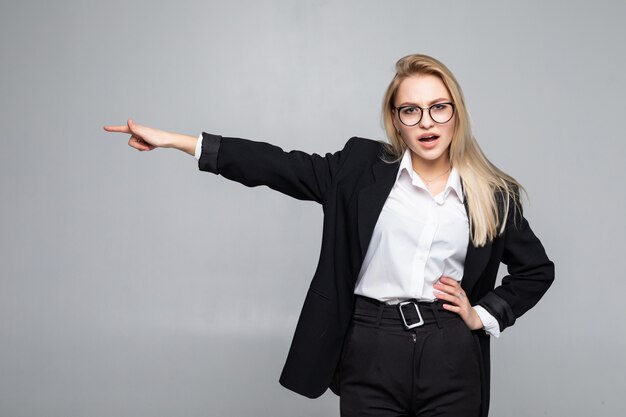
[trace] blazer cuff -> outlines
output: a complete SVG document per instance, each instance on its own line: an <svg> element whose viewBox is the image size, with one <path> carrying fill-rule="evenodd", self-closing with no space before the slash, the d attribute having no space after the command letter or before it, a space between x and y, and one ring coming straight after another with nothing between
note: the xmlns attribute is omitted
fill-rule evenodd
<svg viewBox="0 0 626 417"><path fill-rule="evenodd" d="M198 162L198 166L201 171L212 172L210 173L218 174L218 155L222 137L217 135L214 135L202 132L202 145L201 154Z"/></svg>
<svg viewBox="0 0 626 417"><path fill-rule="evenodd" d="M493 292L489 292L476 304L482 307L498 321L500 330L501 331L514 324L516 319L511 307L505 300Z"/></svg>

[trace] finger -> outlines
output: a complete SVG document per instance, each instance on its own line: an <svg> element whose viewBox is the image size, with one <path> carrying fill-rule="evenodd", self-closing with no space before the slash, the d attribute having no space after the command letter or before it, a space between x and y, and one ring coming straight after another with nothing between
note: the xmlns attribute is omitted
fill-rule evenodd
<svg viewBox="0 0 626 417"><path fill-rule="evenodd" d="M108 126L103 126L103 127L105 131L114 132L127 133L131 133L130 129L126 125L118 126L114 126L110 125Z"/></svg>
<svg viewBox="0 0 626 417"><path fill-rule="evenodd" d="M141 138L139 138L138 142L141 147L141 150L145 151L149 151L155 149L155 146L152 145Z"/></svg>
<svg viewBox="0 0 626 417"><path fill-rule="evenodd" d="M464 297L465 293L459 281L448 277L442 276L439 281L434 284L435 288L444 291L460 298Z"/></svg>
<svg viewBox="0 0 626 417"><path fill-rule="evenodd" d="M154 149L154 147L150 145L138 137L133 135L129 140L128 145L138 150L142 151L146 151Z"/></svg>
<svg viewBox="0 0 626 417"><path fill-rule="evenodd" d="M465 303L458 304L458 300L451 299L449 300L445 300L445 303L442 303L442 307L459 315L464 318L468 315L470 307L463 304Z"/></svg>
<svg viewBox="0 0 626 417"><path fill-rule="evenodd" d="M449 304L444 304L441 306L447 310L451 311L455 313L459 314L463 311L462 310L460 307Z"/></svg>
<svg viewBox="0 0 626 417"><path fill-rule="evenodd" d="M128 142L128 145L138 150L141 150L141 145L137 138L133 136L132 135Z"/></svg>
<svg viewBox="0 0 626 417"><path fill-rule="evenodd" d="M438 299L446 301L455 304L453 305L457 305L459 304L461 300L457 297L454 295L448 293L440 292L434 292L435 297Z"/></svg>
<svg viewBox="0 0 626 417"><path fill-rule="evenodd" d="M445 293L434 290L434 294L437 299L445 301L457 307L461 310L459 311L464 311L470 309L471 307L466 297L463 295L459 297L459 293L453 294Z"/></svg>
<svg viewBox="0 0 626 417"><path fill-rule="evenodd" d="M434 287L438 290L444 291L451 294L455 295L459 293L460 289L460 288L455 286L449 285L439 282L438 282L434 284Z"/></svg>
<svg viewBox="0 0 626 417"><path fill-rule="evenodd" d="M143 135L139 134L143 129L143 127L142 126L135 123L132 119L128 119L127 123L129 131L133 133L138 134L138 136L142 136Z"/></svg>
<svg viewBox="0 0 626 417"><path fill-rule="evenodd" d="M452 278L445 276L441 276L439 281L443 282L444 284L460 287L460 282Z"/></svg>

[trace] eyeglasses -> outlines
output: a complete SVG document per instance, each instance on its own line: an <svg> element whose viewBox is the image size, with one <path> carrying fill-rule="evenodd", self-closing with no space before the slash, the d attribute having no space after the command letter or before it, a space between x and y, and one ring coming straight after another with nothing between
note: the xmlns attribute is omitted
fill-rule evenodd
<svg viewBox="0 0 626 417"><path fill-rule="evenodd" d="M430 117L435 123L442 124L446 123L451 120L455 111L454 104L450 102L443 103L438 103L426 108L413 105L397 107L392 108L397 112L401 123L407 126L416 126L421 120L425 111L428 111Z"/></svg>

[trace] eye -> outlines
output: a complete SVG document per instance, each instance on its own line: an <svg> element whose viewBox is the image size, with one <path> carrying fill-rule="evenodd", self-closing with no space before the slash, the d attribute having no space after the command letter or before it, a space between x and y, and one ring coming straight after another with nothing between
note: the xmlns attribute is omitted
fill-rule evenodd
<svg viewBox="0 0 626 417"><path fill-rule="evenodd" d="M419 112L419 108L412 106L406 106L408 107L404 107L400 108L400 112L403 114L408 115L414 114L418 112Z"/></svg>
<svg viewBox="0 0 626 417"><path fill-rule="evenodd" d="M447 104L436 104L431 107L431 108L435 110L442 110L446 108L447 108Z"/></svg>

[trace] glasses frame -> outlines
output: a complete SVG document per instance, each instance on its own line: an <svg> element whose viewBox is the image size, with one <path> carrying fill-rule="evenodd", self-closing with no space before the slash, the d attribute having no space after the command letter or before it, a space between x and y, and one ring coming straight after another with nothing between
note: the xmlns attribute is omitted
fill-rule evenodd
<svg viewBox="0 0 626 417"><path fill-rule="evenodd" d="M455 106L453 102L440 102L431 105L431 106L425 108L415 105L409 105L397 107L393 107L393 110L396 111L399 121L404 125L410 127L414 126L420 123L426 111L428 112L429 116L434 123L439 124L443 124L447 123L454 117L456 110ZM431 108L438 105L442 105L443 104L449 104L452 108L452 113L450 118L444 122L439 122L433 119L431 112ZM406 108L419 108L422 112L420 116L416 123L412 124L408 124L403 121L399 113Z"/></svg>

